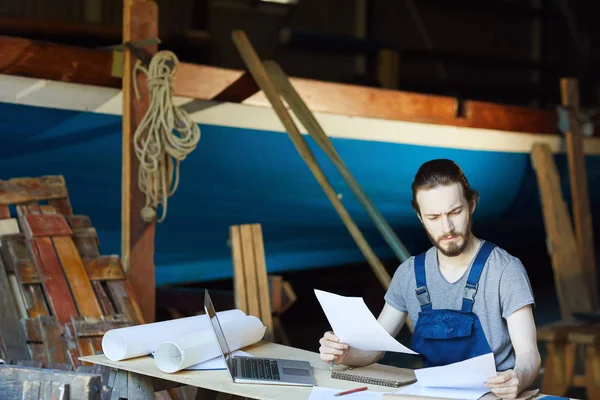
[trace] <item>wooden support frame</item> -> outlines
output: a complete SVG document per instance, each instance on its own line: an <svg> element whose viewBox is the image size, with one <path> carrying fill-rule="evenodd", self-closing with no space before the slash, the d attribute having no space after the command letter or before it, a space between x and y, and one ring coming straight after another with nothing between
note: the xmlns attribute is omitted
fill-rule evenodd
<svg viewBox="0 0 600 400"><path fill-rule="evenodd" d="M568 109L569 117L569 129L565 134L565 139L567 146L567 152L572 204L573 220L578 252L585 275L594 309L598 308L598 296L596 278L596 260L594 248L592 217L590 210L587 175L583 147L583 138L581 132L581 127L577 115L580 105L579 97L578 80L571 78L564 78L560 80L562 105Z"/></svg>
<svg viewBox="0 0 600 400"><path fill-rule="evenodd" d="M138 184L139 162L134 151L133 137L149 106L149 97L146 81L141 75L132 76L137 57L127 49L124 54L124 73L122 82L123 98L123 130L122 145L123 149L122 174L122 259L124 268L128 275L135 296L139 301L145 322L153 322L155 318L155 276L154 253L155 222L146 223L141 217L140 212L145 203L144 195L139 189ZM123 42L151 39L158 36L158 6L153 0L123 0ZM132 79L136 79L140 94L140 99L136 98ZM157 44L145 48L151 55L157 52Z"/></svg>

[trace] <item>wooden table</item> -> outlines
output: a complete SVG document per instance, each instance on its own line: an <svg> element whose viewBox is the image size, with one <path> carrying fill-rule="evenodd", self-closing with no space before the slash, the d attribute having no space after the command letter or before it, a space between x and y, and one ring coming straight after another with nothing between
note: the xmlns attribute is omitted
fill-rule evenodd
<svg viewBox="0 0 600 400"><path fill-rule="evenodd" d="M149 391L153 391L149 377L205 389L207 397L215 397L214 393L226 393L256 399L273 400L277 399L296 400L308 400L312 388L304 387L233 383L227 371L223 370L201 371L181 371L171 374L161 372L155 365L154 360L150 357L142 357L116 362L110 360L101 354L93 356L81 357L80 360L112 368L129 377L130 387L132 379L137 381L136 388L137 394L132 395L131 387L127 398L131 400L146 399ZM260 342L243 350L257 357L269 357L284 358L307 361L311 363L317 386L340 389L341 390L354 388L357 384L352 382L331 378L328 364L320 360L318 353L267 342ZM384 392L393 392L399 389L375 385L367 385L371 391ZM398 375L405 376L409 379L414 378L414 372L409 369L398 368ZM384 396L384 399L406 399L425 400L425 397L405 396ZM489 400L497 399L494 395L489 393L481 399ZM334 370L345 370L346 366L336 366ZM545 395L537 395L534 400L543 399ZM124 398L123 394L118 395Z"/></svg>

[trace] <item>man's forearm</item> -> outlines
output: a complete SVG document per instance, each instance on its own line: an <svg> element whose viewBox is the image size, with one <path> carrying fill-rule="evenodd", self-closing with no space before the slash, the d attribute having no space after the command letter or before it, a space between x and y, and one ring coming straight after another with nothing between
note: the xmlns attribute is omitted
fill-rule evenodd
<svg viewBox="0 0 600 400"><path fill-rule="evenodd" d="M348 353L344 359L343 364L348 366L357 367L369 365L378 362L383 356L386 352L376 351L366 351L351 347Z"/></svg>
<svg viewBox="0 0 600 400"><path fill-rule="evenodd" d="M514 370L519 374L520 379L519 386L520 391L529 388L538 376L541 362L540 356L537 351L529 351L522 354L517 357Z"/></svg>

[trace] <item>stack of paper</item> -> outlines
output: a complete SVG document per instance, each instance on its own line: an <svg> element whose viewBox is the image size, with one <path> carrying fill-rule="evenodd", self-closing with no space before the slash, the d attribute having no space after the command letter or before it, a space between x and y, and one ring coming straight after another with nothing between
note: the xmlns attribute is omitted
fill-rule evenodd
<svg viewBox="0 0 600 400"><path fill-rule="evenodd" d="M394 393L401 394L431 397L439 397L453 399L477 399L491 390L484 386L484 382L489 378L497 375L493 353L487 354L444 366L425 368L415 370L415 374L418 382L406 387Z"/></svg>
<svg viewBox="0 0 600 400"><path fill-rule="evenodd" d="M121 328L108 331L104 336L102 342L103 353L111 360L116 361L153 354L156 366L163 372L172 373L195 366L195 369L209 369L199 364L210 360L218 365L225 367L218 345L208 319L205 315L191 317ZM263 338L266 328L258 318L245 314L240 310L235 309L216 313L231 351L235 351L258 342Z"/></svg>

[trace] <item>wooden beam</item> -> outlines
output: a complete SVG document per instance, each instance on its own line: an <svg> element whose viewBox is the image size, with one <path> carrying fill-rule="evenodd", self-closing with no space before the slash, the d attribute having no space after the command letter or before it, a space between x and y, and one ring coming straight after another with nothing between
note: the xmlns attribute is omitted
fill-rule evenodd
<svg viewBox="0 0 600 400"><path fill-rule="evenodd" d="M551 258L554 273L556 289L562 320L572 320L575 312L589 313L593 311L587 278L577 253L577 244L567 206L562 196L559 173L550 148L545 144L534 144L531 155L532 164L534 168L539 188L544 222L547 237L548 251Z"/></svg>
<svg viewBox="0 0 600 400"><path fill-rule="evenodd" d="M586 281L589 287L593 307L598 308L596 274L596 259L594 249L592 218L590 210L585 157L583 150L583 139L579 121L576 116L580 108L578 81L569 77L560 80L561 89L562 105L571 110L569 114L569 129L565 136L567 151L571 192L573 218L578 252L586 277Z"/></svg>
<svg viewBox="0 0 600 400"><path fill-rule="evenodd" d="M557 114L550 110L544 110L476 101L466 101L461 104L454 97L431 95L298 78L291 78L291 82L311 111L356 116L427 123L542 134L557 134ZM0 36L0 74L4 74L117 88L121 88L121 77L111 76L113 57L112 52ZM249 82L243 78L244 71L180 62L174 84L174 95L209 101L224 93L230 94L226 101L236 101L241 99L244 104L266 107L272 107L263 93L254 91L251 86L243 86ZM234 83L246 89L243 93L232 96L228 88ZM459 108L464 111L459 116Z"/></svg>
<svg viewBox="0 0 600 400"><path fill-rule="evenodd" d="M145 203L145 197L138 187L138 179L139 163L133 145L133 137L149 106L149 96L145 76L138 74L136 78L141 98L137 99L134 92L132 73L136 60L135 54L128 50L125 54L122 86L123 94L123 129L122 208L122 261L136 299L138 299L145 322L153 322L155 318L155 276L154 253L155 222L147 223L142 220L140 212ZM151 39L158 36L158 7L154 1L140 0L124 0L123 23L123 42ZM157 53L157 45L144 48L151 54Z"/></svg>
<svg viewBox="0 0 600 400"><path fill-rule="evenodd" d="M4 74L22 76L92 85L115 87L120 86L120 78L111 76L112 60L112 52L28 40L2 36L0 40L0 73Z"/></svg>

